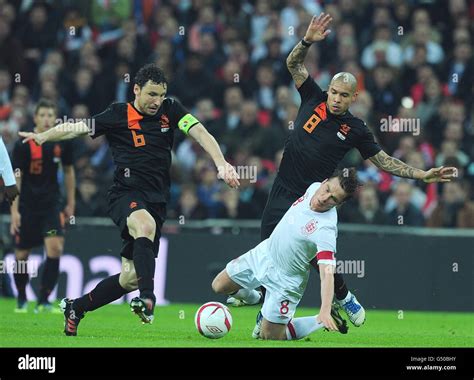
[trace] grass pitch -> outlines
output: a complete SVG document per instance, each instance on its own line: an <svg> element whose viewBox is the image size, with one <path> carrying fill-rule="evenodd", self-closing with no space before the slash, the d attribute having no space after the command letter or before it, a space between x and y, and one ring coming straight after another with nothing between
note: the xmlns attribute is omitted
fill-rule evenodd
<svg viewBox="0 0 474 380"><path fill-rule="evenodd" d="M199 304L174 304L167 306L157 307L155 311L155 321L153 325L142 325L137 316L130 312L128 305L109 305L87 314L80 324L77 337L66 337L63 333L63 314L33 314L34 304L29 302L29 312L25 314L14 314L15 300L0 299L0 347L299 347L303 348L314 347L474 347L474 313L426 312L404 311L403 316L396 311L367 310L367 321L362 327L356 328L349 323L349 331L346 335L320 330L299 341L261 341L250 338L259 307L230 308L233 319L233 325L229 334L222 339L212 340L201 336L197 331L194 324L194 316ZM296 316L316 315L318 309L298 308Z"/></svg>

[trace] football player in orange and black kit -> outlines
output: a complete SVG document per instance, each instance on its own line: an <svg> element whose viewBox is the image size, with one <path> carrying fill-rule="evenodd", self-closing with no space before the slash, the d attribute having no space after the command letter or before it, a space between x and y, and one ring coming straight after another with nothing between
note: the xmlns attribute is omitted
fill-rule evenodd
<svg viewBox="0 0 474 380"><path fill-rule="evenodd" d="M368 159L379 168L396 176L421 180L425 182L449 182L454 176L455 168L433 168L427 171L411 167L399 160L390 156L376 143L372 134L365 123L351 114L349 108L357 96L357 80L351 73L345 72L338 73L332 78L327 92L322 90L309 74L304 64L305 57L312 43L323 40L330 32L327 28L332 19L329 15L320 14L312 19L304 37L294 48L287 58L287 67L291 74L301 98L301 104L294 125L294 129L286 141L280 167L267 201L262 217L261 226L261 241L267 239L295 200L302 196L312 182L322 182L331 176L347 152L353 148L358 149L364 159ZM348 290L341 273L334 273L335 301L346 313L353 324L358 327L365 322L365 310L352 293ZM237 293L226 301L237 306L258 303L262 298L256 291L246 291L241 294ZM328 190L324 203L335 202ZM314 259L311 264L318 269Z"/></svg>
<svg viewBox="0 0 474 380"><path fill-rule="evenodd" d="M21 191L20 197L15 200L11 207L11 220L10 233L15 236L17 269L26 268L24 264L33 248L44 244L46 257L39 289L38 302L34 312L49 311L60 311L50 305L48 298L57 283L59 275L59 263L64 245L64 229L65 219L73 215L75 206L75 176L73 162L72 146L70 142L49 142L41 146L30 140L26 145L17 140L13 152L13 167L16 173L22 173L16 176L17 184ZM40 133L46 131L53 126L57 115L56 106L48 100L40 100L36 107L34 116L35 132ZM18 294L16 312L27 313L26 286L29 280L29 273L24 270L18 270L13 274ZM67 205L63 210L58 179L58 164L62 165L67 196Z"/></svg>
<svg viewBox="0 0 474 380"><path fill-rule="evenodd" d="M65 317L65 335L77 335L77 327L85 312L94 310L119 298L125 294L138 288L141 296L132 299L130 307L144 323L152 323L154 316L153 312L155 303L154 286L155 259L158 253L160 231L166 217L166 204L169 197L171 154L174 137L174 133L177 129L195 139L212 158L217 168L219 177L232 187L238 187L239 183L236 171L224 158L217 142L207 131L201 123L176 100L166 97L167 82L162 70L154 64L148 64L140 69L134 79L134 101L129 103L114 103L102 113L93 117L90 128L83 122L61 124L43 134L20 133L26 141L33 140L39 143L69 139L89 133L93 139L104 134L110 146L116 167L113 185L108 193L109 214L120 230L123 243L121 252L122 260L122 272L103 280L89 293L75 300L63 299L61 304Z"/></svg>

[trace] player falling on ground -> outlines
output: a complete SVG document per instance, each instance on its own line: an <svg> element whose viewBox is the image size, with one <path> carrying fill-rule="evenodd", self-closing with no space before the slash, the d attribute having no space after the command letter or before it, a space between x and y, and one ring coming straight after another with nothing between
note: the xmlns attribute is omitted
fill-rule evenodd
<svg viewBox="0 0 474 380"><path fill-rule="evenodd" d="M18 264L17 268L27 268L25 264L33 247L44 245L46 252L46 258L39 290L38 303L34 312L49 311L60 311L49 303L48 298L57 283L59 275L59 264L64 245L64 219L73 215L75 207L75 174L73 165L72 148L69 142L58 143L48 142L42 145L37 145L32 139L25 145L20 140L15 143L13 154L13 166L16 172L22 174L16 176L17 184L21 191L19 199L15 200L11 207L11 222L10 231L15 237L15 254ZM46 100L40 100L36 107L34 115L35 133L42 133L53 127L57 116L56 105ZM16 312L27 313L26 287L29 280L29 274L17 272L13 275L18 293ZM67 205L63 211L61 205L61 196L57 177L58 169L60 162L64 173L64 178L67 196Z"/></svg>
<svg viewBox="0 0 474 380"><path fill-rule="evenodd" d="M15 200L19 193L10 159L2 137L0 135L0 179L3 181L2 192L4 192L5 198L10 204Z"/></svg>
<svg viewBox="0 0 474 380"><path fill-rule="evenodd" d="M207 131L202 124L177 101L166 97L167 82L162 70L153 64L147 64L139 70L134 80L134 101L130 103L113 103L103 112L93 117L92 139L104 134L109 143L116 166L113 185L108 193L109 214L120 230L123 243L121 252L122 260L122 269L120 273L103 280L89 293L75 300L64 299L61 303L65 316L65 335L76 335L78 325L85 312L94 310L118 299L129 292L139 289L141 295L131 300L131 309L139 316L143 323L152 323L155 302L154 287L155 259L158 253L161 230L166 214L166 203L169 198L171 153L175 132L178 129L195 139L212 158L218 170L218 174L230 187L239 187L238 176L234 168L226 162L216 141ZM89 133L89 129L84 122L60 124L46 133L38 134L21 133L26 141L33 139L39 143L69 139Z"/></svg>
<svg viewBox="0 0 474 380"><path fill-rule="evenodd" d="M269 237L261 242L257 247L227 264L226 269L217 275L212 284L213 290L218 293L231 294L237 299L245 299L259 286L264 286L266 290L263 306L257 318L257 323L253 334L254 338L283 340L300 339L320 328L325 327L330 330L337 330L347 333L347 327L337 311L337 307L331 308L334 294L334 275L336 264L335 258L337 233L337 212L335 206L340 205L353 195L358 185L355 168L350 168L336 173L328 179L310 185L304 195L295 201L281 219ZM310 272L310 263L315 258L320 269L321 285L321 297L322 301L319 315L307 317L293 318L296 308L304 293Z"/></svg>
<svg viewBox="0 0 474 380"><path fill-rule="evenodd" d="M301 104L294 125L294 129L286 141L282 160L262 216L261 229L261 240L268 238L280 220L293 202L300 197L311 183L321 181L332 174L347 152L353 148L357 148L364 159L368 159L380 169L400 177L423 180L425 182L448 182L454 175L454 168L435 168L425 171L411 167L384 152L374 140L373 136L364 122L352 115L349 111L350 104L355 101L357 96L357 81L351 73L340 72L332 78L327 92L323 92L310 76L303 62L312 43L323 40L331 31L326 29L333 18L323 13L318 17L313 17L302 41L297 44L287 58L287 67L291 74L301 98ZM342 274L334 273L334 279L336 302L344 309L353 325L360 326L365 320L365 310L346 286ZM259 303L260 297L258 291L249 292L248 298L236 302L232 296L226 302L237 305Z"/></svg>

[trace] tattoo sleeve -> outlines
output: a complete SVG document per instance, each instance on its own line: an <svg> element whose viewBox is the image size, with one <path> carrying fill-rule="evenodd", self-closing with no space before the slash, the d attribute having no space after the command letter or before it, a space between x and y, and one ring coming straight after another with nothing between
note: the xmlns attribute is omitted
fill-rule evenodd
<svg viewBox="0 0 474 380"><path fill-rule="evenodd" d="M414 168L406 164L400 160L390 156L383 151L381 151L368 159L372 162L379 168L394 175L405 178L420 179L422 178L424 172L422 170Z"/></svg>
<svg viewBox="0 0 474 380"><path fill-rule="evenodd" d="M286 63L287 63L287 67L293 78L297 87L300 87L307 78L308 78L309 74L306 68L303 63L306 56L309 48L302 45L300 41L293 49L287 58Z"/></svg>

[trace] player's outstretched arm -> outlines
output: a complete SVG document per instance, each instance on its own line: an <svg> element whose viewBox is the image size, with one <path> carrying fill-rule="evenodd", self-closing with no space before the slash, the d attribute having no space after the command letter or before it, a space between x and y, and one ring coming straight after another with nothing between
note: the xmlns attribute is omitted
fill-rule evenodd
<svg viewBox="0 0 474 380"><path fill-rule="evenodd" d="M63 168L64 173L65 185L67 197L67 204L64 210L65 217L68 219L74 215L75 211L75 203L76 179L74 167L73 165L64 165Z"/></svg>
<svg viewBox="0 0 474 380"><path fill-rule="evenodd" d="M297 87L300 87L307 78L308 78L309 74L304 64L304 60L306 56L311 43L323 40L331 31L326 29L332 19L330 15L325 15L322 12L318 17L314 16L313 17L302 41L299 42L290 53L286 61L287 67L293 78Z"/></svg>
<svg viewBox="0 0 474 380"><path fill-rule="evenodd" d="M18 233L21 225L21 215L19 211L19 197L17 197L11 202L10 209L11 218L10 227L10 234L14 236ZM19 176L16 176L16 187L20 192L21 190L21 171Z"/></svg>
<svg viewBox="0 0 474 380"><path fill-rule="evenodd" d="M24 138L23 143L33 140L39 145L40 145L48 141L58 141L70 139L85 135L89 133L89 127L83 122L81 121L76 123L71 123L69 122L60 124L46 131L41 133L23 132L19 132L19 135Z"/></svg>
<svg viewBox="0 0 474 380"><path fill-rule="evenodd" d="M1 176L5 185L5 197L7 201L11 204L19 194L19 191L16 185L16 181L10 159L2 138L0 137L0 178Z"/></svg>
<svg viewBox="0 0 474 380"><path fill-rule="evenodd" d="M323 323L326 328L335 331L339 331L335 323L330 314L331 314L332 301L334 296L334 272L335 268L333 265L319 264L320 271L321 285L321 305L320 312L318 316L319 322Z"/></svg>
<svg viewBox="0 0 474 380"><path fill-rule="evenodd" d="M427 171L411 167L400 160L390 156L382 150L378 153L368 159L375 164L379 168L394 175L405 178L417 179L422 180L427 183L438 182L449 182L455 177L456 169L457 168L451 167L444 168L443 166L437 168L433 168Z"/></svg>
<svg viewBox="0 0 474 380"><path fill-rule="evenodd" d="M211 157L216 165L218 172L218 178L223 179L227 185L233 188L237 188L240 184L239 180L239 176L232 165L231 165L226 161L216 140L206 129L201 123L198 123L189 130L189 135L198 142Z"/></svg>

